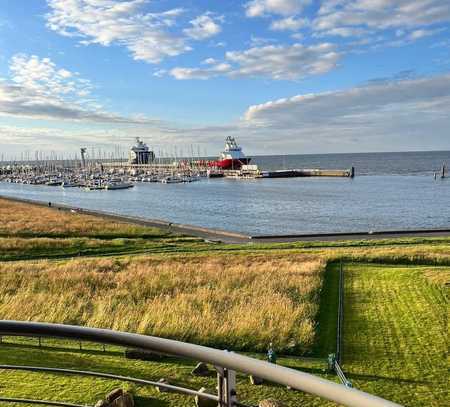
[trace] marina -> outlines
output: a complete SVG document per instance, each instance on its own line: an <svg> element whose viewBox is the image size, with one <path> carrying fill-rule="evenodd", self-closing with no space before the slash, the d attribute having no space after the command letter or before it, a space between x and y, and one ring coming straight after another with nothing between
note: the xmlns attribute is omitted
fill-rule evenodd
<svg viewBox="0 0 450 407"><path fill-rule="evenodd" d="M217 160L187 158L175 159L170 162L161 162L143 141L137 138L136 143L130 148L128 160L118 159L113 156L109 159L105 158L89 159L87 155L87 148L80 148L80 159L66 160L51 159L0 163L0 181L11 183L35 185L59 186L65 188L82 188L87 191L128 189L140 182L155 182L166 184L188 183L208 178L262 179L269 178L314 177L348 177L353 178L355 174L355 168L341 170L311 169L263 170L256 164L250 164L251 158L246 156L233 137L226 137L225 148Z"/></svg>

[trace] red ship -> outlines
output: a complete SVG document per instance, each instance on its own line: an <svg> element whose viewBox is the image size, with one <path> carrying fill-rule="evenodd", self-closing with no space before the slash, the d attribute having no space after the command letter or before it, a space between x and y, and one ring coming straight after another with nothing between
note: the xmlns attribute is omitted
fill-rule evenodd
<svg viewBox="0 0 450 407"><path fill-rule="evenodd" d="M230 136L227 136L225 144L225 148L218 159L218 160L211 162L209 166L216 167L222 169L241 169L242 165L246 165L250 163L251 158L245 156L240 146L238 146L234 138Z"/></svg>

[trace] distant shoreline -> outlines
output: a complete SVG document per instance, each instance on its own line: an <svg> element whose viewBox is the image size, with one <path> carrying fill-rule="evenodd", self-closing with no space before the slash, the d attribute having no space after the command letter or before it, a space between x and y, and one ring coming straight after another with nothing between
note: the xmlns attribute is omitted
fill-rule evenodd
<svg viewBox="0 0 450 407"><path fill-rule="evenodd" d="M159 228L177 233L198 237L206 240L217 241L230 244L255 243L283 243L309 241L364 240L379 240L392 238L417 237L450 237L450 228L375 231L371 232L351 232L329 233L297 234L286 234L248 235L236 232L198 226L174 223L165 220L151 219L122 215L98 210L87 209L54 202L50 207L48 202L26 199L0 195L0 199L40 206L48 207L55 210L72 211L82 214L94 216L126 223Z"/></svg>

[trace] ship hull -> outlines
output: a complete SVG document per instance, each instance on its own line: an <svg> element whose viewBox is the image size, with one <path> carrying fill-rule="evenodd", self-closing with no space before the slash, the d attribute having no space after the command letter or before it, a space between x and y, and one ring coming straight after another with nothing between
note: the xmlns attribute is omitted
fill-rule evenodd
<svg viewBox="0 0 450 407"><path fill-rule="evenodd" d="M252 158L247 158L233 159L226 159L215 161L211 163L211 166L219 168L224 170L227 169L239 169L243 166L241 165L246 165L250 163L251 159Z"/></svg>

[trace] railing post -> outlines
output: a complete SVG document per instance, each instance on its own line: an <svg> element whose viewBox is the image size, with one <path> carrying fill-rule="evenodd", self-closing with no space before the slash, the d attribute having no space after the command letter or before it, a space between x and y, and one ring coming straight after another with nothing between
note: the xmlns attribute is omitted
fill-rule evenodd
<svg viewBox="0 0 450 407"><path fill-rule="evenodd" d="M344 271L342 262L341 258L339 265L339 272L338 295L338 306L337 325L336 348L336 359L339 364L342 360L342 337L343 333L344 303Z"/></svg>
<svg viewBox="0 0 450 407"><path fill-rule="evenodd" d="M218 393L219 401L218 403L219 407L231 407L235 406L237 401L236 382L236 372L232 370L220 367L216 367L218 379Z"/></svg>

